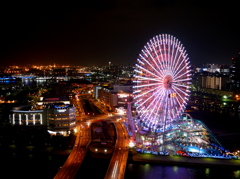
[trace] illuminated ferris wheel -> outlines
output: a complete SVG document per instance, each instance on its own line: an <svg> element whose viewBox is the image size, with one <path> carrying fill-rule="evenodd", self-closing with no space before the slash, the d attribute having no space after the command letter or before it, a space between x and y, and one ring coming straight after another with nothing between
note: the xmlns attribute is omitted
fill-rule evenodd
<svg viewBox="0 0 240 179"><path fill-rule="evenodd" d="M139 120L136 126L138 130L150 130L156 132L163 132L172 128L173 122L178 120L184 111L190 94L191 75L190 70L190 63L186 51L180 41L171 35L166 34L162 34L154 37L148 41L142 50L137 61L135 72L136 74L136 84L134 87L135 105L138 112Z"/></svg>

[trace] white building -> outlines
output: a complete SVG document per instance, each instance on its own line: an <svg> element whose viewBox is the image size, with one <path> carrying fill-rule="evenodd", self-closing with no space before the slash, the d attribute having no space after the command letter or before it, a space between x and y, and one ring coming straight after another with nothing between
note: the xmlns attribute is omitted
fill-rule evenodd
<svg viewBox="0 0 240 179"><path fill-rule="evenodd" d="M47 124L46 119L44 114L44 110L33 110L32 111L31 106L20 106L18 107L14 107L11 114L10 115L9 120L10 118L10 123L13 125L33 126L38 126L45 125Z"/></svg>
<svg viewBox="0 0 240 179"><path fill-rule="evenodd" d="M61 103L51 103L49 104L45 104L43 109L39 110L35 110L31 109L31 106L21 106L13 108L13 109L9 117L10 121L10 124L14 125L31 126L46 126L48 129L50 133L55 133L55 134L59 133L63 135L68 135L72 130L75 131L76 129L76 108L74 105Z"/></svg>

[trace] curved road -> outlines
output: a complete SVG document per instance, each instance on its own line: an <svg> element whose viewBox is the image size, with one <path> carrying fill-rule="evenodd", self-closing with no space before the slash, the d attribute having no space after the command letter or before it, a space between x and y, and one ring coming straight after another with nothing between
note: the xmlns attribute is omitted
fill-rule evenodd
<svg viewBox="0 0 240 179"><path fill-rule="evenodd" d="M87 151L87 147L91 139L90 132L88 124L84 122L84 124L82 121L82 123L78 125L78 133L73 150L72 151L66 161L62 167L58 172L54 178L55 179L73 179L77 172L79 168L82 163L84 158Z"/></svg>
<svg viewBox="0 0 240 179"><path fill-rule="evenodd" d="M119 122L114 122L116 130L117 136L117 140L115 145L115 149L110 162L107 172L105 176L105 179L123 179L124 177L125 169L127 161L128 155L128 147L129 141L128 134L125 127L123 123Z"/></svg>

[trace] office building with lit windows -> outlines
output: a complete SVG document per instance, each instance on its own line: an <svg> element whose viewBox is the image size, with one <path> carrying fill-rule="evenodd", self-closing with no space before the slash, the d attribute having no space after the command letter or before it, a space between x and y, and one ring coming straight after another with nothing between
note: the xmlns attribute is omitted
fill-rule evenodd
<svg viewBox="0 0 240 179"><path fill-rule="evenodd" d="M53 133L60 133L63 135L68 135L70 132L75 130L76 128L76 108L75 106L71 104L58 103L54 103L52 104L48 104L45 109L46 109L47 126L49 131Z"/></svg>
<svg viewBox="0 0 240 179"><path fill-rule="evenodd" d="M112 109L112 111L123 113L126 113L128 103L133 101L133 84L124 84L118 85L120 84L116 84L112 86L114 87L110 89L106 87L96 88L95 90L99 91L98 92L98 99L102 102L108 106Z"/></svg>
<svg viewBox="0 0 240 179"><path fill-rule="evenodd" d="M76 129L76 108L74 105L61 103L52 103L48 104L45 104L43 109L34 110L31 106L24 106L14 107L10 114L9 118L10 120L10 124L14 125L29 126L45 126L47 127L49 132L53 134L59 134L57 133L64 135L64 136L70 134L71 131L75 131Z"/></svg>

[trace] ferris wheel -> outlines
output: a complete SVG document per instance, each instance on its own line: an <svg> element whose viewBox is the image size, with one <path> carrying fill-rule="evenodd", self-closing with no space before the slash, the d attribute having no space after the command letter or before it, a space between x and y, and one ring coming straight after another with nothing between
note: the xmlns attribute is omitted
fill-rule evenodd
<svg viewBox="0 0 240 179"><path fill-rule="evenodd" d="M137 130L143 130L141 129L150 130L156 132L164 132L172 128L172 124L180 118L186 106L190 93L191 76L189 59L185 49L179 40L171 35L165 34L161 34L154 37L148 41L141 51L137 60L135 71L136 84L134 87L134 98L136 109L138 112L139 120L136 126Z"/></svg>

